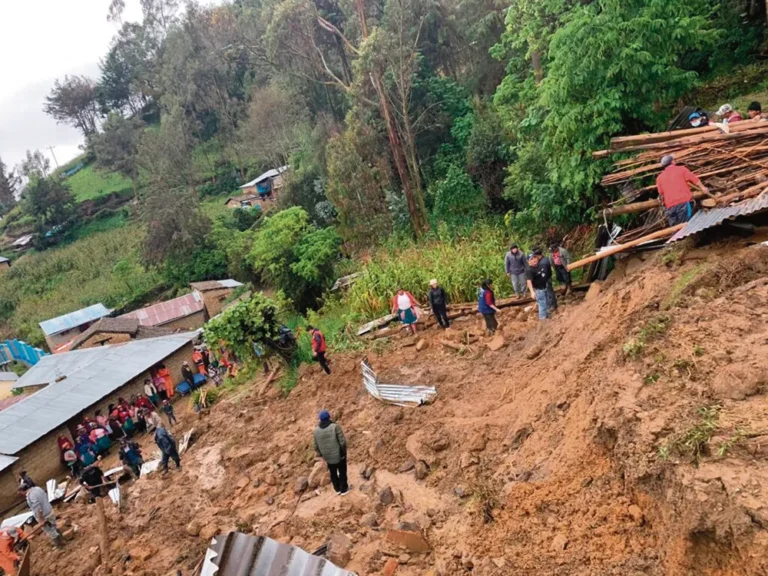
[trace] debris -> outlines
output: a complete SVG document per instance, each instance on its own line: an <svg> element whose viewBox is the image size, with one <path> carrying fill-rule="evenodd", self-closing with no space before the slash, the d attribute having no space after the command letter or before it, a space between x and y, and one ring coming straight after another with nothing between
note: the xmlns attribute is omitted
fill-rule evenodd
<svg viewBox="0 0 768 576"><path fill-rule="evenodd" d="M475 456L468 452L466 452L461 455L460 460L460 466L463 470L475 465L479 464L479 459Z"/></svg>
<svg viewBox="0 0 768 576"><path fill-rule="evenodd" d="M202 528L199 533L200 538L204 541L209 541L220 532L219 526L215 522L211 522Z"/></svg>
<svg viewBox="0 0 768 576"><path fill-rule="evenodd" d="M143 478L156 471L159 467L161 463L161 459L153 459L155 460L146 461L142 466L140 472L140 478Z"/></svg>
<svg viewBox="0 0 768 576"><path fill-rule="evenodd" d="M374 466L368 465L362 470L361 475L365 480L369 480L373 475L375 471L375 470Z"/></svg>
<svg viewBox="0 0 768 576"><path fill-rule="evenodd" d="M372 528L377 526L378 522L376 513L372 512L366 514L361 517L359 524L364 527L368 527Z"/></svg>
<svg viewBox="0 0 768 576"><path fill-rule="evenodd" d="M301 493L305 491L309 486L309 482L307 477L303 476L297 479L294 486L294 492Z"/></svg>
<svg viewBox="0 0 768 576"><path fill-rule="evenodd" d="M415 475L416 479L421 480L425 479L429 473L429 467L425 461L419 460L416 464L414 468Z"/></svg>
<svg viewBox="0 0 768 576"><path fill-rule="evenodd" d="M394 494L390 486L387 486L379 492L379 499L381 503L387 506L394 502Z"/></svg>
<svg viewBox="0 0 768 576"><path fill-rule="evenodd" d="M331 562L342 568L344 568L348 563L351 557L351 550L352 544L348 537L342 533L334 533L329 540L326 556Z"/></svg>
<svg viewBox="0 0 768 576"><path fill-rule="evenodd" d="M29 520L35 515L31 512L27 512L10 517L2 521L0 528L11 527L19 527L24 525Z"/></svg>
<svg viewBox="0 0 768 576"><path fill-rule="evenodd" d="M272 505L274 504L275 500L272 496L268 496L264 501L266 505Z"/></svg>
<svg viewBox="0 0 768 576"><path fill-rule="evenodd" d="M397 559L393 558L388 558L384 565L382 572L383 576L393 576L397 570L399 563Z"/></svg>
<svg viewBox="0 0 768 576"><path fill-rule="evenodd" d="M431 547L427 541L421 533L416 531L396 530L387 530L386 539L390 542L399 546L403 546L408 550L421 553L430 551Z"/></svg>
<svg viewBox="0 0 768 576"><path fill-rule="evenodd" d="M440 452L445 450L451 445L448 439L442 436L436 436L432 441L429 446L432 450L436 452Z"/></svg>
<svg viewBox="0 0 768 576"><path fill-rule="evenodd" d="M308 477L308 485L310 489L315 489L326 485L330 483L330 477L326 467L322 461L319 461L314 464L313 468Z"/></svg>
<svg viewBox="0 0 768 576"><path fill-rule="evenodd" d="M524 425L516 431L512 438L507 441L505 441L505 445L509 447L510 450L517 450L534 431L533 426L529 423Z"/></svg>
<svg viewBox="0 0 768 576"><path fill-rule="evenodd" d="M196 519L194 519L186 525L186 531L190 536L197 536L200 534L201 528L200 522Z"/></svg>
<svg viewBox="0 0 768 576"><path fill-rule="evenodd" d="M561 551L566 549L569 542L567 538L562 534L557 534L553 540L551 547L553 551Z"/></svg>
<svg viewBox="0 0 768 576"><path fill-rule="evenodd" d="M675 226L669 227L640 237L634 240L621 244L606 248L594 255L574 262L568 265L567 270L571 271L611 256L652 241L671 237L678 231L684 228L687 224L680 224Z"/></svg>
<svg viewBox="0 0 768 576"><path fill-rule="evenodd" d="M598 281L594 281L591 285L585 296L585 301L588 302L594 300L600 294L602 287L602 282Z"/></svg>
<svg viewBox="0 0 768 576"><path fill-rule="evenodd" d="M379 382L377 375L364 359L361 363L363 375L363 382L364 386L372 396L382 401L391 403L400 406L417 406L430 403L437 397L437 390L433 387L421 386L410 386L387 384Z"/></svg>
<svg viewBox="0 0 768 576"><path fill-rule="evenodd" d="M409 471L415 468L416 464L416 463L413 459L409 459L398 468L398 472L400 473L404 473Z"/></svg>
<svg viewBox="0 0 768 576"><path fill-rule="evenodd" d="M632 518L638 525L642 525L644 523L645 519L643 512L639 506L633 504L628 507L628 513Z"/></svg>
<svg viewBox="0 0 768 576"><path fill-rule="evenodd" d="M408 554L403 553L405 554L401 554L398 558L399 563L404 565L408 563L412 557Z"/></svg>
<svg viewBox="0 0 768 576"><path fill-rule="evenodd" d="M428 348L429 346L429 342L422 338L416 344L416 350L420 352Z"/></svg>
<svg viewBox="0 0 768 576"><path fill-rule="evenodd" d="M503 334L501 332L497 332L491 340L491 341L486 344L489 350L493 351L497 351L504 347L506 344Z"/></svg>
<svg viewBox="0 0 768 576"><path fill-rule="evenodd" d="M111 501L119 508L121 503L121 494L119 486L109 490L108 495Z"/></svg>
<svg viewBox="0 0 768 576"><path fill-rule="evenodd" d="M192 436L195 430L196 429L192 428L184 434L183 438L179 443L179 450L178 448L179 455L183 455L189 447Z"/></svg>
<svg viewBox="0 0 768 576"><path fill-rule="evenodd" d="M467 444L467 449L471 452L480 452L484 450L486 446L486 439L483 433L475 433L469 440Z"/></svg>
<svg viewBox="0 0 768 576"><path fill-rule="evenodd" d="M460 486L458 486L454 488L454 494L460 498L462 498L466 496L466 492L464 488Z"/></svg>
<svg viewBox="0 0 768 576"><path fill-rule="evenodd" d="M538 357L542 353L543 349L541 345L535 345L527 350L525 354L526 359L532 360Z"/></svg>

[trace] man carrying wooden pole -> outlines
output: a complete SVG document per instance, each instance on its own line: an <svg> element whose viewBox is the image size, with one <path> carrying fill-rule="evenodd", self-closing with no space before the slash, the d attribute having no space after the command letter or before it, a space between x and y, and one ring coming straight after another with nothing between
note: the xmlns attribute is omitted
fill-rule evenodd
<svg viewBox="0 0 768 576"><path fill-rule="evenodd" d="M685 166L677 165L672 154L667 154L661 158L661 164L663 171L657 176L656 183L659 194L663 200L670 226L687 222L693 214L693 195L689 187L689 183L695 185L701 192L714 198L707 188L695 174Z"/></svg>

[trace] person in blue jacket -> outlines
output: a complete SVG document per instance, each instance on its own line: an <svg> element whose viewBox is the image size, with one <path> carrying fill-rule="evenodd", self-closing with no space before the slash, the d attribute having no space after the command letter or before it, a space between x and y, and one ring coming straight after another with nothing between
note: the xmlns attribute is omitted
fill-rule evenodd
<svg viewBox="0 0 768 576"><path fill-rule="evenodd" d="M492 287L492 279L487 279L482 282L478 300L478 310L483 316L485 320L487 332L492 336L498 327L498 323L494 315L500 311L495 304L495 296Z"/></svg>

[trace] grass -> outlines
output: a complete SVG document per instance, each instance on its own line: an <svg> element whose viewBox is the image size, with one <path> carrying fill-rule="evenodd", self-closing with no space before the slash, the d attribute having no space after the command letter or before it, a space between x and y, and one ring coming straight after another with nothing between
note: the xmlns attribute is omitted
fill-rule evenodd
<svg viewBox="0 0 768 576"><path fill-rule="evenodd" d="M662 309L669 309L678 305L682 296L688 287L703 275L710 267L706 264L700 264L685 272L674 284L667 298L662 304Z"/></svg>
<svg viewBox="0 0 768 576"><path fill-rule="evenodd" d="M113 172L104 172L96 170L92 164L82 169L74 175L66 180L70 187L77 201L81 202L98 198L102 196L132 188L132 181L121 175Z"/></svg>
<svg viewBox="0 0 768 576"><path fill-rule="evenodd" d="M108 213L102 217L90 219L73 231L72 236L74 240L83 239L98 233L114 230L128 225L128 216L125 210L120 209L114 212Z"/></svg>
<svg viewBox="0 0 768 576"><path fill-rule="evenodd" d="M721 406L716 405L700 408L697 412L699 420L687 430L659 447L658 452L659 457L664 460L668 459L671 454L677 454L689 458L694 465L698 465L702 457L707 451L707 445L717 429Z"/></svg>
<svg viewBox="0 0 768 576"><path fill-rule="evenodd" d="M671 323L671 318L665 315L661 314L648 320L638 332L637 335L631 338L624 344L623 349L624 354L633 360L643 356L649 343L666 333Z"/></svg>

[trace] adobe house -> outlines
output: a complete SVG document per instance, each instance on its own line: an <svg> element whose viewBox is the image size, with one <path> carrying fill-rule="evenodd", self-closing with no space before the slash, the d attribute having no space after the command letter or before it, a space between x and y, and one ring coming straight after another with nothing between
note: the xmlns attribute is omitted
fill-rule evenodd
<svg viewBox="0 0 768 576"><path fill-rule="evenodd" d="M99 303L58 317L43 321L39 324L51 352L55 354L67 351L71 342L99 319L109 315L112 311L106 308L103 304Z"/></svg>
<svg viewBox="0 0 768 576"><path fill-rule="evenodd" d="M160 327L172 329L193 330L202 327L206 320L206 314L202 296L197 291L183 296L139 309L120 316L119 319L136 319L142 327Z"/></svg>
<svg viewBox="0 0 768 576"><path fill-rule="evenodd" d="M160 363L166 365L176 385L181 381L181 366L184 361L192 362L193 344L200 331L196 331L78 350L44 357L16 382L16 387L31 391L29 395L0 412L0 509L5 509L19 500L16 492L17 476L23 469L42 486L49 479L62 479L68 470L61 464L57 440L60 435L72 438L78 425L86 414L92 417L97 409L104 411L120 397L128 398L132 395L143 393L143 381L150 376L150 370Z"/></svg>
<svg viewBox="0 0 768 576"><path fill-rule="evenodd" d="M114 318L105 317L100 319L87 330L74 339L70 345L69 350L82 349L126 342L132 340L138 340L174 334L174 329L162 327L142 326L137 318L126 318L122 317Z"/></svg>
<svg viewBox="0 0 768 576"><path fill-rule="evenodd" d="M225 301L227 300L236 288L243 286L243 284L233 279L226 279L224 280L219 280L191 283L190 287L201 295L206 311L208 318L212 318L221 312Z"/></svg>
<svg viewBox="0 0 768 576"><path fill-rule="evenodd" d="M275 200L279 190L284 184L284 174L289 168L289 166L283 166L278 168L269 170L251 181L241 186L242 196L228 198L224 205L231 208L242 208L259 205L263 210L267 203Z"/></svg>

